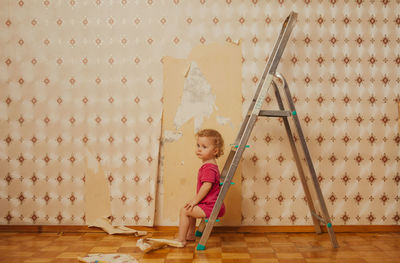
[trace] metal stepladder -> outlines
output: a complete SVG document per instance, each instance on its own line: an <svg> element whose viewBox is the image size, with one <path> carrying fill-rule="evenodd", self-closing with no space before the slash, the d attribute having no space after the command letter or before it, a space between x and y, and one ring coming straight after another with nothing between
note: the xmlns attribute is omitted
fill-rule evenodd
<svg viewBox="0 0 400 263"><path fill-rule="evenodd" d="M196 248L198 250L205 250L205 246L216 220L224 199L232 183L232 179L238 166L253 128L258 117L281 117L283 121L289 140L301 181L304 190L316 233L322 233L321 224L325 224L333 247L335 248L339 247L336 238L328 212L310 155L306 143L288 85L284 77L280 74L276 74L276 69L297 19L297 13L291 12L284 22L279 35L259 83L254 97L249 107L248 111L239 131L234 144L231 149L221 173L221 177L222 187L211 214L207 220L202 219L195 236L201 236L200 240ZM291 116L292 117L308 168L314 190L317 197L319 206L321 213L317 213L315 207L317 203L313 200L302 165L301 159L296 147L294 136L292 134L288 119ZM262 105L271 84L274 88L275 94L279 106L279 110L261 110ZM286 110L277 85L273 78L277 78L283 85L289 110Z"/></svg>

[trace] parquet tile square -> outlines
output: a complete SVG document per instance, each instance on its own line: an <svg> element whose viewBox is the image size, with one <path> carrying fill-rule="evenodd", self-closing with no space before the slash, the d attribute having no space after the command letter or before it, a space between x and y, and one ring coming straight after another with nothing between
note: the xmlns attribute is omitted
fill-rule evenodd
<svg viewBox="0 0 400 263"><path fill-rule="evenodd" d="M28 259L23 262L30 263L43 263L50 262L54 259L50 258L31 258L33 259Z"/></svg>
<svg viewBox="0 0 400 263"><path fill-rule="evenodd" d="M195 260L204 261L210 260L208 261L219 260L223 257L221 257L221 253L217 253L209 254L210 253L204 254L196 253L193 255L193 259Z"/></svg>
<svg viewBox="0 0 400 263"><path fill-rule="evenodd" d="M67 249L69 247L67 246L52 246L44 245L43 247L38 250L44 252L55 251L63 251Z"/></svg>
<svg viewBox="0 0 400 263"><path fill-rule="evenodd" d="M63 252L59 254L55 257L58 259L76 259L78 257L82 257L86 255L88 253L82 252Z"/></svg>
<svg viewBox="0 0 400 263"><path fill-rule="evenodd" d="M209 263L207 262L212 263L220 263L223 261L220 259L193 259L193 261L191 262L198 263L204 263L206 262Z"/></svg>
<svg viewBox="0 0 400 263"><path fill-rule="evenodd" d="M280 253L276 253L277 258L280 259L304 259L303 255L300 253L293 253L289 252L283 253L285 252L278 252Z"/></svg>
<svg viewBox="0 0 400 263"><path fill-rule="evenodd" d="M168 263L191 263L192 261L192 259L165 259L165 262Z"/></svg>
<svg viewBox="0 0 400 263"><path fill-rule="evenodd" d="M222 247L221 249L222 253L244 253L248 254L249 252L248 248L247 246L243 247L238 247L230 246L228 247Z"/></svg>
<svg viewBox="0 0 400 263"><path fill-rule="evenodd" d="M144 258L139 261L142 263L164 263L165 261L166 260L162 258L156 259L144 259Z"/></svg>
<svg viewBox="0 0 400 263"><path fill-rule="evenodd" d="M221 255L223 260L224 259L250 259L250 255L247 253L235 253L237 252L225 253L224 252Z"/></svg>
<svg viewBox="0 0 400 263"><path fill-rule="evenodd" d="M304 263L307 262L303 259L278 259L279 261L279 263Z"/></svg>
<svg viewBox="0 0 400 263"><path fill-rule="evenodd" d="M290 244L271 244L271 246L276 253L286 252L287 253L294 253L299 251L297 249L294 245Z"/></svg>
<svg viewBox="0 0 400 263"><path fill-rule="evenodd" d="M252 259L251 262L254 263L279 263L278 259L274 258L264 258L262 259Z"/></svg>
<svg viewBox="0 0 400 263"><path fill-rule="evenodd" d="M222 259L221 262L226 263L249 263L252 261L249 259L242 259L238 258L240 259Z"/></svg>
<svg viewBox="0 0 400 263"><path fill-rule="evenodd" d="M252 242L251 244L248 244L248 249L249 253L273 253L275 252L273 248L268 245L264 246L252 246Z"/></svg>
<svg viewBox="0 0 400 263"><path fill-rule="evenodd" d="M274 253L250 253L250 258L255 259L263 259L261 258L265 259L276 258L276 254Z"/></svg>
<svg viewBox="0 0 400 263"><path fill-rule="evenodd" d="M308 263L333 263L337 262L337 260L332 258L308 258L310 259L306 259L304 260Z"/></svg>
<svg viewBox="0 0 400 263"><path fill-rule="evenodd" d="M43 252L39 252L41 251L37 252L31 257L34 258L44 258L49 259L47 258L53 259L57 257L60 253L60 251Z"/></svg>

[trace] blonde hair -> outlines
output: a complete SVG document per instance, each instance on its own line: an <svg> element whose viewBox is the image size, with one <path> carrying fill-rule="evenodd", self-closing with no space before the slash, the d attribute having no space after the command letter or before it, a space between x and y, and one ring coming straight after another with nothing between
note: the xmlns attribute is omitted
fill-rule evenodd
<svg viewBox="0 0 400 263"><path fill-rule="evenodd" d="M211 129L204 129L197 132L196 137L208 137L213 139L213 143L214 145L218 150L217 154L216 154L215 158L218 158L224 154L224 141L221 135L217 130Z"/></svg>

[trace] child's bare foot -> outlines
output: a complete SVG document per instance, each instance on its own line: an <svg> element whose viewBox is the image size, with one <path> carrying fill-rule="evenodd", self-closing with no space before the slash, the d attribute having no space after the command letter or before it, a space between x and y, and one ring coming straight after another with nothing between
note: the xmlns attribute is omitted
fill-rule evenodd
<svg viewBox="0 0 400 263"><path fill-rule="evenodd" d="M182 244L182 247L185 247L187 242L186 241L186 240L183 241L178 239L174 239L174 241L176 241Z"/></svg>
<svg viewBox="0 0 400 263"><path fill-rule="evenodd" d="M186 241L195 241L196 240L196 236L193 234L188 235L190 234L188 234L186 238Z"/></svg>

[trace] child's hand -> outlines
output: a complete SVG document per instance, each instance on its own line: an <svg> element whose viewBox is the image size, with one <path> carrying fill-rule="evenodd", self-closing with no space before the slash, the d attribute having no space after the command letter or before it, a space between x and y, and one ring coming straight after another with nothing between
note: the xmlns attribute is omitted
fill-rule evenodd
<svg viewBox="0 0 400 263"><path fill-rule="evenodd" d="M188 202L187 202L184 207L186 210L191 211L193 210L194 206L195 206L198 204L192 200Z"/></svg>

